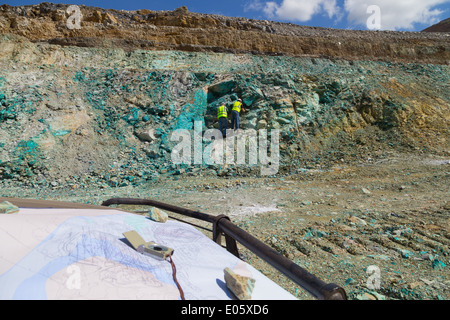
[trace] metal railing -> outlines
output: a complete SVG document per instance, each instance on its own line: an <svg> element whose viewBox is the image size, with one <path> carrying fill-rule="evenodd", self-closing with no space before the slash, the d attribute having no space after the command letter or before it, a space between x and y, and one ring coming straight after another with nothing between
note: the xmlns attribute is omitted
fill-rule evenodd
<svg viewBox="0 0 450 320"><path fill-rule="evenodd" d="M213 240L221 245L221 239L222 233L225 237L227 250L236 256L239 257L236 241L244 246L273 267L282 273L317 299L322 300L347 300L347 296L345 290L337 285L332 283L326 283L296 264L256 238L232 223L228 217L224 215L215 216L200 212L187 209L156 201L144 199L118 198L113 198L102 203L102 206L121 205L128 205L151 206L168 211L208 222L213 224Z"/></svg>

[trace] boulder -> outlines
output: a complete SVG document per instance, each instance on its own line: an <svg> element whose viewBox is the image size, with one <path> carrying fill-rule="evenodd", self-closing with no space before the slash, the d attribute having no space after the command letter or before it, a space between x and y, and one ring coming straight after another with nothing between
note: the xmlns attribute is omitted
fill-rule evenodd
<svg viewBox="0 0 450 320"><path fill-rule="evenodd" d="M156 129L151 128L147 128L136 132L136 135L141 141L148 142L152 143L153 142L160 136Z"/></svg>

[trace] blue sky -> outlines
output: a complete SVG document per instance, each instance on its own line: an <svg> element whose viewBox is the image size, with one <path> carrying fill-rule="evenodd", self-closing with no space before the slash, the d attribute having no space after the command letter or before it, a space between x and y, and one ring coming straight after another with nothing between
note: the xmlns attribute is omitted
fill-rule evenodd
<svg viewBox="0 0 450 320"><path fill-rule="evenodd" d="M450 0L238 0L213 1L209 0L170 0L158 1L129 0L123 1L115 0L111 1L93 0L74 0L68 1L60 0L53 3L61 3L93 6L111 9L126 10L148 9L153 10L172 10L181 6L187 6L190 11L202 13L219 14L234 17L243 17L251 19L259 19L293 23L303 25L332 28L365 30L370 29L408 31L420 31L433 24L450 17ZM33 4L37 4L44 1L13 0L0 2L15 6Z"/></svg>

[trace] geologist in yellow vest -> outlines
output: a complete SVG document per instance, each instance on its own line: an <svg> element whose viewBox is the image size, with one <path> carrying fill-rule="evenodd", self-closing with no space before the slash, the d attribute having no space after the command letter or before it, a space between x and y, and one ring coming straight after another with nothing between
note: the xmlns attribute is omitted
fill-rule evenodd
<svg viewBox="0 0 450 320"><path fill-rule="evenodd" d="M233 105L232 107L231 118L231 129L236 130L240 129L239 128L239 120L241 109L244 113L245 111L245 109L243 107L242 99L239 98Z"/></svg>
<svg viewBox="0 0 450 320"><path fill-rule="evenodd" d="M221 105L221 106L217 108L217 115L219 123L219 129L222 134L222 135L225 139L226 135L226 131L228 126L228 113L227 108L225 105Z"/></svg>

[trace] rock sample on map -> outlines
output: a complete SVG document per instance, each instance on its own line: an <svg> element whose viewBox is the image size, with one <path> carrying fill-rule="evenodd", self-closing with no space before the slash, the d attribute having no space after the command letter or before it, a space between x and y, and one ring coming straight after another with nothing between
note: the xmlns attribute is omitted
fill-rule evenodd
<svg viewBox="0 0 450 320"><path fill-rule="evenodd" d="M254 287L255 283L255 279L248 277L241 276L235 273L229 268L224 268L224 276L227 288L230 289L233 294L240 300L250 300Z"/></svg>
<svg viewBox="0 0 450 320"><path fill-rule="evenodd" d="M155 208L153 207L149 212L149 218L154 221L156 222L165 223L168 219L168 214L165 212L157 208Z"/></svg>
<svg viewBox="0 0 450 320"><path fill-rule="evenodd" d="M7 201L5 201L0 203L0 214L10 214L17 213L19 212L19 208L11 203Z"/></svg>

